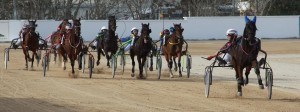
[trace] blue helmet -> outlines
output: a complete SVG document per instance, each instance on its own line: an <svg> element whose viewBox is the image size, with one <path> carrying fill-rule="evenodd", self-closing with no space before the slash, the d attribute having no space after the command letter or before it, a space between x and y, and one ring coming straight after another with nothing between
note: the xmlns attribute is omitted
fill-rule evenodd
<svg viewBox="0 0 300 112"><path fill-rule="evenodd" d="M174 27L170 27L170 32L174 32L175 31Z"/></svg>

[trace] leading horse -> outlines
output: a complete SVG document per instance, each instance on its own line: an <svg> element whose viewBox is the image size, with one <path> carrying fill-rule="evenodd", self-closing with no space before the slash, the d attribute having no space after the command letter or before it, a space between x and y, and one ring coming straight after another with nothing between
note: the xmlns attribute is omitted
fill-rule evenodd
<svg viewBox="0 0 300 112"><path fill-rule="evenodd" d="M243 36L238 38L237 39L233 41L232 45L229 51L232 57L232 64L236 73L237 85L238 90L237 93L238 96L242 96L242 86L246 84L248 84L248 76L252 66L255 70L256 75L257 73L258 83L260 88L263 89L263 85L262 80L260 74L259 66L257 61L257 57L258 53L260 50L260 45L261 43L259 39L255 37L257 28L256 25L256 15L251 21L246 15L245 18L246 25L244 29ZM243 69L246 68L246 79L244 83L243 74Z"/></svg>
<svg viewBox="0 0 300 112"><path fill-rule="evenodd" d="M163 46L163 50L165 57L165 58L168 63L169 71L171 79L172 77L173 79L172 66L173 63L172 58L173 58L175 65L175 72L177 69L177 67L175 59L178 58L178 67L181 68L181 57L182 51L183 39L182 32L185 30L181 27L181 23L177 24L173 24L175 29L175 31L166 41L167 43L168 44ZM182 77L182 73L180 68L179 71L179 77Z"/></svg>
<svg viewBox="0 0 300 112"><path fill-rule="evenodd" d="M135 44L131 47L130 51L130 55L132 62L132 72L131 76L133 77L135 76L134 72L136 71L134 70L135 64L134 58L135 54L137 56L137 60L139 65L139 77L140 79L144 79L147 78L143 76L143 67L148 65L145 65L145 61L147 60L147 56L148 56L153 47L152 46L152 39L150 37L151 29L149 27L149 23L147 24L143 24L142 22L142 28L140 37L139 37L133 41L135 41Z"/></svg>
<svg viewBox="0 0 300 112"><path fill-rule="evenodd" d="M78 55L81 51L82 40L77 36L75 32L76 27L73 25L73 26L71 29L67 29L65 33L64 40L63 38L62 44L60 48L61 52L61 56L62 55L64 60L63 65L64 71L66 68L65 63L67 60L67 55L69 58L71 63L72 69L72 74L74 74L75 73L74 68L75 60L76 60Z"/></svg>
<svg viewBox="0 0 300 112"><path fill-rule="evenodd" d="M37 59L38 58L37 51L39 48L39 34L38 36L35 32L35 29L37 25L36 24L36 20L28 20L29 24L29 28L28 32L25 32L24 37L21 44L25 58L26 63L25 66L27 70L28 68L28 61L29 61L33 62L31 64L31 68L33 68L34 58L35 55ZM29 55L29 52L27 51L32 51L32 59Z"/></svg>

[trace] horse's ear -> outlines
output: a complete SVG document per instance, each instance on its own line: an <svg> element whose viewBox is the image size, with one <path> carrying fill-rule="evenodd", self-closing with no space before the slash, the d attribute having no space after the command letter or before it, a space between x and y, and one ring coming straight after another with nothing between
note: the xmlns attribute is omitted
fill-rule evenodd
<svg viewBox="0 0 300 112"><path fill-rule="evenodd" d="M246 16L244 16L245 22L248 23L250 21L248 17Z"/></svg>
<svg viewBox="0 0 300 112"><path fill-rule="evenodd" d="M149 27L149 22L148 25Z"/></svg>
<svg viewBox="0 0 300 112"><path fill-rule="evenodd" d="M252 20L255 24L256 22L256 16L254 16Z"/></svg>
<svg viewBox="0 0 300 112"><path fill-rule="evenodd" d="M181 26L181 23L178 24Z"/></svg>

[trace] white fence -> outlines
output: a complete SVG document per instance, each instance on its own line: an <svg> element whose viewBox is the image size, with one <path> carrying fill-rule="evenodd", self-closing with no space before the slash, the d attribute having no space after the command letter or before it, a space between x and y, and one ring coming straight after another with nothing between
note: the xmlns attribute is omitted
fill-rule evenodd
<svg viewBox="0 0 300 112"><path fill-rule="evenodd" d="M129 35L132 27L141 28L141 23L149 23L152 30L151 36L154 40L159 38L159 32L164 28L168 28L174 24L172 23L180 23L185 30L184 30L183 34L186 39L224 39L226 30L230 28L237 29L241 36L245 25L244 16L232 16L230 17L187 17L183 20L117 20L117 32L120 38ZM258 29L257 33L257 37L264 38L281 38L300 37L300 16L258 16L256 24ZM0 20L0 41L10 41L14 38L18 38L18 34L23 24L28 20ZM99 30L102 26L108 26L108 20L81 20L82 28L82 35L85 40L88 41L92 40L96 35ZM54 31L55 31L57 27L61 21L47 20L37 20L38 25L37 30L44 39ZM248 17L251 19L253 17Z"/></svg>

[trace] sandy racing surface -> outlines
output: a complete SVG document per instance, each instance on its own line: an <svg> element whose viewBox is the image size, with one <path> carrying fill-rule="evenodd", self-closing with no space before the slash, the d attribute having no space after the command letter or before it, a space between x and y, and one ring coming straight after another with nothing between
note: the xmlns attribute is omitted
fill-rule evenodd
<svg viewBox="0 0 300 112"><path fill-rule="evenodd" d="M149 111L153 112L160 111L176 111L180 112L195 111L262 111L260 112L288 111L295 112L300 110L300 73L300 39L289 39L285 40L262 40L262 48L268 52L268 62L271 66L274 72L274 78L273 95L271 100L267 100L267 89L262 90L258 88L257 79L253 69L250 74L250 82L247 86L243 87L243 97L236 97L236 83L233 69L227 68L218 68L213 71L213 83L211 87L209 99L204 96L204 85L203 78L204 68L213 62L202 59L201 57L211 55L226 42L221 40L215 41L203 41L189 42L189 50L192 56L193 60L191 72L192 74L190 78L186 78L186 72L183 72L183 77L179 78L176 72L174 78L169 78L168 72L165 59L163 62L163 68L161 80L157 80L157 71L148 72L148 77L145 81L130 77L131 69L131 61L129 57L127 59L125 72L122 76L120 66L117 70L117 75L112 80L111 69L105 66L107 61L102 57L100 66L96 66L94 71L93 78L89 79L87 73L83 73L76 68L77 78L69 78L70 68L70 63L67 63L67 70L65 71L51 60L49 70L46 77L43 78L42 67L34 65L34 69L29 71L25 70L24 54L19 50L10 50L10 60L6 71L4 67L4 59L3 54L4 48L10 46L5 43L0 43L0 60L0 112L12 111L15 112L20 111L24 112L45 111L50 112L87 111L91 112L96 111L132 111L145 112ZM263 70L261 70L261 75L263 79L265 75ZM136 74L139 68L136 65ZM76 62L75 68L78 67Z"/></svg>

